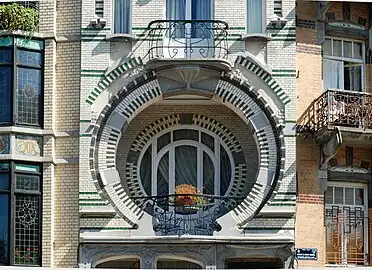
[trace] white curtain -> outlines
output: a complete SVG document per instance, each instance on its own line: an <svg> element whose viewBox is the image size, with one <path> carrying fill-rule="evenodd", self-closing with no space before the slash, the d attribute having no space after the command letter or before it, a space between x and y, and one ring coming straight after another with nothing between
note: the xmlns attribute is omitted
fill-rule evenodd
<svg viewBox="0 0 372 270"><path fill-rule="evenodd" d="M115 0L114 13L114 33L124 33L129 34L131 31L130 27L131 21L131 0Z"/></svg>
<svg viewBox="0 0 372 270"><path fill-rule="evenodd" d="M264 11L263 7L264 1L262 0L247 0L247 32L250 33L262 33L263 31L263 15Z"/></svg>
<svg viewBox="0 0 372 270"><path fill-rule="evenodd" d="M330 88L337 89L344 89L343 74L343 62L334 60L324 59L323 62L323 77L324 91ZM339 120L342 113L344 113L344 102L338 98L337 94L333 93L327 97L328 109L329 113L328 117L330 122L334 122Z"/></svg>
<svg viewBox="0 0 372 270"><path fill-rule="evenodd" d="M329 88L339 89L343 89L344 88L343 83L343 63L342 61L338 61L326 59L324 59L323 62L323 77L324 91L325 91Z"/></svg>
<svg viewBox="0 0 372 270"><path fill-rule="evenodd" d="M361 71L361 66L347 66L349 67L345 67L345 75L344 73L345 79L345 90L357 91L361 91L362 90Z"/></svg>

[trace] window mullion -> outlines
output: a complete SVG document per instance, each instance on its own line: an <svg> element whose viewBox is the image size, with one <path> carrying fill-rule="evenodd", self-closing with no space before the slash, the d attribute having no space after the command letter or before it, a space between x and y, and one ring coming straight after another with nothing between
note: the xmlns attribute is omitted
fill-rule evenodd
<svg viewBox="0 0 372 270"><path fill-rule="evenodd" d="M175 192L175 147L173 144L169 151L169 194L174 194Z"/></svg>
<svg viewBox="0 0 372 270"><path fill-rule="evenodd" d="M220 180L219 182L220 176L220 162L221 164L220 157L220 141L215 138L215 152L217 163L216 161L215 167L214 184L215 182L214 189L214 194L216 195L220 195Z"/></svg>
<svg viewBox="0 0 372 270"><path fill-rule="evenodd" d="M15 227L15 212L16 207L15 206L15 192L14 194L15 188L15 174L14 172L15 166L14 162L10 162L10 192L11 190L10 197L10 224L10 228L9 247L10 245L9 251L10 265L14 265L15 261L14 251L15 243L15 238L16 234Z"/></svg>
<svg viewBox="0 0 372 270"><path fill-rule="evenodd" d="M197 189L199 189L202 193L203 181L203 150L201 147L197 147Z"/></svg>

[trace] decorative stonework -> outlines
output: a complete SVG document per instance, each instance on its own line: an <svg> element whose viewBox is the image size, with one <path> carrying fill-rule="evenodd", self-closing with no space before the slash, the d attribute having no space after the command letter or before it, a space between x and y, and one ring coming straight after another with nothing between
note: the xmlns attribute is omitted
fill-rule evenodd
<svg viewBox="0 0 372 270"><path fill-rule="evenodd" d="M135 227L144 212L129 198L122 185L119 174L115 167L115 155L118 143L122 134L128 125L137 114L145 108L155 102L162 99L162 91L154 73L149 73L134 80L115 95L101 112L97 120L93 131L90 152L90 164L93 180L99 193L106 202L111 204L120 216ZM284 137L281 131L282 127L280 119L275 116L274 111L261 95L246 81L241 81L238 77L222 75L218 82L214 94L214 100L219 101L237 113L247 124L252 126L257 140L257 144L260 154L260 169L254 185L247 197L234 211L234 218L240 226L244 224L260 210L279 187L283 174L285 159ZM286 97L276 85L275 81L269 79L268 83L282 97ZM137 173L134 164L128 167L127 173L132 174ZM136 141L135 148L139 149L145 142ZM232 141L231 146L234 151L239 151L239 147L235 149L236 145ZM244 168L239 168L237 172L243 176ZM200 118L198 123L204 123ZM171 120L177 122L176 117Z"/></svg>
<svg viewBox="0 0 372 270"><path fill-rule="evenodd" d="M40 137L28 136L20 135L16 135L16 153L22 155L41 156L42 154L42 138Z"/></svg>

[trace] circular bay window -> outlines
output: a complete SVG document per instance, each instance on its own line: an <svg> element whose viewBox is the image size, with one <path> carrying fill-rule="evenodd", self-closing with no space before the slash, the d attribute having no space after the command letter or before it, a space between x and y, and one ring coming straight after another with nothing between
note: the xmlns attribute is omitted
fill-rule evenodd
<svg viewBox="0 0 372 270"><path fill-rule="evenodd" d="M136 138L132 143L127 159L125 173L127 191L134 200L147 212L151 215L157 209L154 205L166 210L176 199L183 196L176 197L178 186L187 185L198 190L197 194L191 197L195 200L201 200L203 209L208 209L213 206L220 216L232 209L241 202L246 193L246 161L241 147L235 135L220 123L208 117L195 114L189 115L181 115L177 114L161 118L146 127ZM183 124L183 118L190 119Z"/></svg>
<svg viewBox="0 0 372 270"><path fill-rule="evenodd" d="M203 194L219 196L223 196L227 193L231 186L233 175L234 162L231 154L222 140L217 136L207 130L201 128L181 126L172 130L167 130L153 137L147 144L141 154L139 160L140 167L139 176L143 192L148 196L163 196L175 193L175 187L182 184L188 184L194 186Z"/></svg>

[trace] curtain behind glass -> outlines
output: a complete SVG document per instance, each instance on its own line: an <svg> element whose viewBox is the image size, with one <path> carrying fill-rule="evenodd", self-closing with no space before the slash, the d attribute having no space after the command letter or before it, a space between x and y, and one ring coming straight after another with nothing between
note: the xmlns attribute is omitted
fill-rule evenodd
<svg viewBox="0 0 372 270"><path fill-rule="evenodd" d="M349 66L344 68L344 88L345 90L360 91L362 90L361 73L361 66Z"/></svg>
<svg viewBox="0 0 372 270"><path fill-rule="evenodd" d="M186 0L167 0L166 3L166 19L169 20L185 20L186 4ZM181 38L185 36L185 26L183 23L173 22L169 24L169 32L167 33L167 37L170 38Z"/></svg>
<svg viewBox="0 0 372 270"><path fill-rule="evenodd" d="M166 3L166 19L169 20L185 20L185 14L186 0L167 0Z"/></svg>
<svg viewBox="0 0 372 270"><path fill-rule="evenodd" d="M263 31L263 0L247 0L247 32L250 33L262 33Z"/></svg>
<svg viewBox="0 0 372 270"><path fill-rule="evenodd" d="M192 0L192 4L191 17L192 20L212 20L212 7L211 0ZM208 38L212 36L213 35L212 24L208 23L199 23L197 24L193 24L192 27L192 38Z"/></svg>
<svg viewBox="0 0 372 270"><path fill-rule="evenodd" d="M130 24L131 18L130 14L131 6L131 0L115 0L114 13L114 33L124 33L128 34L131 32L130 29Z"/></svg>
<svg viewBox="0 0 372 270"><path fill-rule="evenodd" d="M190 184L197 188L197 148L193 146L189 146L179 146L175 148L175 186L182 184Z"/></svg>
<svg viewBox="0 0 372 270"><path fill-rule="evenodd" d="M343 89L342 80L341 75L342 77L343 67L343 63L342 61L338 61L326 59L324 59L323 62L323 73L324 91L325 91L329 88L339 89Z"/></svg>

